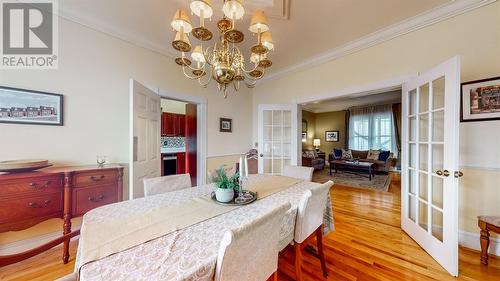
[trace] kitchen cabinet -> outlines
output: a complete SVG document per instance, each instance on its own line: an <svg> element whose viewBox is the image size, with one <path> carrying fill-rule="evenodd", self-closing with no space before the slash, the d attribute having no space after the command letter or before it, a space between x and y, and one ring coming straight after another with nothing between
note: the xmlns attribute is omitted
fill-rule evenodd
<svg viewBox="0 0 500 281"><path fill-rule="evenodd" d="M177 174L182 174L186 173L186 153L184 152L180 152L182 153L177 153Z"/></svg>
<svg viewBox="0 0 500 281"><path fill-rule="evenodd" d="M162 112L161 123L161 135L163 136L178 137L185 137L185 115L165 112L163 114Z"/></svg>

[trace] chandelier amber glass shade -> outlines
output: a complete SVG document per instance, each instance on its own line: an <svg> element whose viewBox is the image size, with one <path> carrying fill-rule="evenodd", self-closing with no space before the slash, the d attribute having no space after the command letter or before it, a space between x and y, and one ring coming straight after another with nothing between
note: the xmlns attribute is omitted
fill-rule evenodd
<svg viewBox="0 0 500 281"><path fill-rule="evenodd" d="M185 10L179 9L178 9L174 15L171 25L174 30L178 32L182 32L187 33L191 32L192 28L192 25L188 15Z"/></svg>
<svg viewBox="0 0 500 281"><path fill-rule="evenodd" d="M249 30L254 33L265 32L269 30L269 26L268 23L267 18L265 15L264 11L256 10L258 11L255 11L252 17L250 25Z"/></svg>

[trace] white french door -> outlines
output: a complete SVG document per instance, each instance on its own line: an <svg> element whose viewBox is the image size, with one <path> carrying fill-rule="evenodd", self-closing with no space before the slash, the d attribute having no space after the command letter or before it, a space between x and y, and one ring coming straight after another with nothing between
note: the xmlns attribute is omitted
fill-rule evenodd
<svg viewBox="0 0 500 281"><path fill-rule="evenodd" d="M129 178L130 179L129 196L130 200L144 196L143 183L143 178L159 177L161 168L160 151L160 119L161 113L160 96L152 90L134 80L131 80L130 91L131 111L130 130L131 134L130 153L131 166Z"/></svg>
<svg viewBox="0 0 500 281"><path fill-rule="evenodd" d="M298 113L298 106L295 104L260 104L258 107L258 145L259 155L258 168L260 174L277 175L281 175L284 166L289 165L297 165L298 152L297 145L299 136L297 127Z"/></svg>
<svg viewBox="0 0 500 281"><path fill-rule="evenodd" d="M402 163L402 208L401 219L402 229L406 232L425 250L453 276L458 276L458 197L459 133L460 59L456 57L404 84L402 102L403 106Z"/></svg>

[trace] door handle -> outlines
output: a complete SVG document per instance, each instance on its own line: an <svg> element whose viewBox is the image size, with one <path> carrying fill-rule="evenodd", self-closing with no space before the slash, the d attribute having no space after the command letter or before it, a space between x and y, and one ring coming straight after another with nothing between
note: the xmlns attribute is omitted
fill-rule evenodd
<svg viewBox="0 0 500 281"><path fill-rule="evenodd" d="M462 177L463 176L463 172L461 171L455 171L454 173L454 177L457 178Z"/></svg>
<svg viewBox="0 0 500 281"><path fill-rule="evenodd" d="M261 154L258 156L262 157L265 155Z"/></svg>
<svg viewBox="0 0 500 281"><path fill-rule="evenodd" d="M448 177L450 174L448 170L442 170L444 171L438 170L437 169L436 174L440 176Z"/></svg>

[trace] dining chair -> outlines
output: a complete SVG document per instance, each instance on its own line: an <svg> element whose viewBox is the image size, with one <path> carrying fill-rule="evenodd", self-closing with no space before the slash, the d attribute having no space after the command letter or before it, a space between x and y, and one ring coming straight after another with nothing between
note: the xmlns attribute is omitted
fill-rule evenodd
<svg viewBox="0 0 500 281"><path fill-rule="evenodd" d="M290 177L304 180L308 181L312 181L312 176L314 171L314 167L306 167L298 166L286 165L283 169L283 176L287 176Z"/></svg>
<svg viewBox="0 0 500 281"><path fill-rule="evenodd" d="M295 256L296 280L301 281L302 279L302 251L305 246L307 246L309 241L316 236L318 253L324 278L327 278L327 272L324 255L323 246L323 216L328 195L330 189L333 185L333 181L329 181L317 187L310 188L303 196L299 202L298 207L295 230L294 240Z"/></svg>
<svg viewBox="0 0 500 281"><path fill-rule="evenodd" d="M155 195L174 191L179 190L186 188L191 187L191 180L190 175L189 173L183 174L167 176L152 178L143 179L144 187L144 191L145 197L151 196Z"/></svg>
<svg viewBox="0 0 500 281"><path fill-rule="evenodd" d="M273 280L277 281L277 276L279 245L279 232L286 212L290 209L291 205L287 202L265 213L257 219L237 228L226 231L221 242L218 254L215 273L215 281L262 281L267 280L273 274Z"/></svg>

